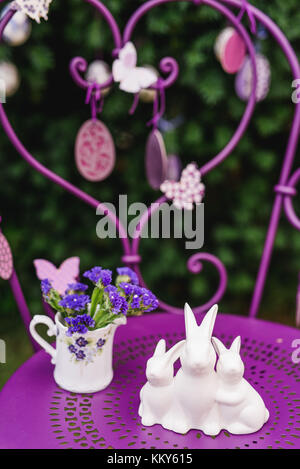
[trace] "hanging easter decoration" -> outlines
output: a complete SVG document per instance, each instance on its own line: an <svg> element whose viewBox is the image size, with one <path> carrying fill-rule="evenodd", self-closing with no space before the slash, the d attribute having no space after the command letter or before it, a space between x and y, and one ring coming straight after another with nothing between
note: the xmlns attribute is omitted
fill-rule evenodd
<svg viewBox="0 0 300 469"><path fill-rule="evenodd" d="M236 73L241 67L243 63L246 53L246 46L244 41L237 31L232 27L227 27L221 32L216 41L215 46L215 52L216 56L220 62L222 67L227 73L232 74Z"/></svg>
<svg viewBox="0 0 300 469"><path fill-rule="evenodd" d="M109 176L113 169L115 164L115 146L111 135L104 123L97 119L90 119L82 125L77 136L75 146L75 159L78 170L85 179L95 182L103 180Z"/></svg>
<svg viewBox="0 0 300 469"><path fill-rule="evenodd" d="M160 189L165 195L167 199L171 200L174 206L179 209L192 210L194 205L192 205L201 203L205 194L205 187L201 180L201 173L196 164L195 163L191 163L182 171L180 180L176 181L166 180L161 184Z"/></svg>
<svg viewBox="0 0 300 469"><path fill-rule="evenodd" d="M157 82L157 74L151 69L144 67L137 67L137 53L134 44L131 42L127 42L124 47L120 50L118 58L114 61L112 70L114 81L120 83L119 86L121 90L130 93L139 93L143 89L147 88Z"/></svg>
<svg viewBox="0 0 300 469"><path fill-rule="evenodd" d="M109 65L105 62L101 60L94 60L88 67L86 74L86 80L91 83L96 83L100 85L105 84L103 83L107 82L111 75L111 71ZM103 96L107 95L110 90L110 86L106 88L101 90L102 96Z"/></svg>
<svg viewBox="0 0 300 469"><path fill-rule="evenodd" d="M145 161L146 173L149 184L153 189L159 189L163 181L166 179L168 166L168 162L166 150L163 138L160 132L156 129L150 133L146 145Z"/></svg>
<svg viewBox="0 0 300 469"><path fill-rule="evenodd" d="M12 6L16 9L22 12L40 24L40 19L48 20L49 7L53 0L14 0Z"/></svg>
<svg viewBox="0 0 300 469"><path fill-rule="evenodd" d="M3 32L3 38L6 43L11 46L19 46L25 43L28 39L31 33L31 28L32 30L31 24L26 14L21 11L17 11L8 23ZM1 20L10 8L11 4L8 4L3 10L0 16Z"/></svg>
<svg viewBox="0 0 300 469"><path fill-rule="evenodd" d="M256 53L257 86L256 89L256 98L257 102L264 100L269 92L271 80L271 69L270 64L268 60L265 56L260 53ZM239 72L236 77L235 87L237 95L241 100L246 101L248 100L251 94L253 78L253 73L252 69L251 60L249 56L247 56L240 71Z"/></svg>
<svg viewBox="0 0 300 469"><path fill-rule="evenodd" d="M11 278L13 271L13 260L11 250L7 240L3 234L0 229L0 277L4 280L8 280ZM1 221L1 216L0 219Z"/></svg>
<svg viewBox="0 0 300 469"><path fill-rule="evenodd" d="M20 83L20 78L18 70L16 66L10 62L6 61L2 61L1 63L0 61L0 79L4 84L5 89L3 90L4 94L5 97L9 97L15 94L19 87Z"/></svg>

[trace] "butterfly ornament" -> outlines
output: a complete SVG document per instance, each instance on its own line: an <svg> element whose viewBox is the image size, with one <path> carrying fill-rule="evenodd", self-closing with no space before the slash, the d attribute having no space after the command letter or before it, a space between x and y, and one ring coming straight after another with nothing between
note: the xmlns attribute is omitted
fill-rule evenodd
<svg viewBox="0 0 300 469"><path fill-rule="evenodd" d="M137 53L134 44L131 42L127 42L125 46L120 50L118 58L113 62L112 73L114 81L120 83L119 88L125 92L137 94L143 89L146 89L157 82L157 75L153 70L143 67L137 67Z"/></svg>
<svg viewBox="0 0 300 469"><path fill-rule="evenodd" d="M19 11L21 11L32 19L39 23L41 18L48 21L48 15L49 7L52 1L53 0L15 0L11 6Z"/></svg>
<svg viewBox="0 0 300 469"><path fill-rule="evenodd" d="M77 257L72 257L67 259L57 268L50 262L46 260L42 259L37 259L33 262L35 267L37 276L40 280L49 279L54 289L58 291L60 294L64 294L70 283L75 283L79 275L79 269L80 259Z"/></svg>
<svg viewBox="0 0 300 469"><path fill-rule="evenodd" d="M180 209L193 210L193 203L197 204L201 203L205 193L205 187L201 180L201 174L196 164L191 162L182 172L180 181L179 182L167 180L161 184L160 189L168 199L173 201L173 205L177 208Z"/></svg>

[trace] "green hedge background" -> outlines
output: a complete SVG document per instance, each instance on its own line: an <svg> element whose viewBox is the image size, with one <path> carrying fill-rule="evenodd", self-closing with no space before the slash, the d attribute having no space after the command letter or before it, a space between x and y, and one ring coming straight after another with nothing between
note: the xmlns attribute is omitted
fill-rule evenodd
<svg viewBox="0 0 300 469"><path fill-rule="evenodd" d="M16 132L37 159L60 175L102 201L117 203L117 194L128 194L128 202L143 201L149 204L160 196L147 185L144 172L144 148L149 129L145 124L151 118L152 106L141 102L133 118L127 115L133 98L115 88L105 100L102 118L111 131L117 147L117 165L112 175L103 183L89 183L78 174L74 162L74 141L79 127L90 115L84 92L76 87L69 74L68 67L72 56L81 55L89 61L99 58L111 63L112 36L104 20L81 0L53 0L48 21L33 25L32 35L26 45L16 48L0 47L0 60L9 59L18 66L22 81L20 89L6 104L6 109ZM269 36L261 45L272 65L272 86L267 99L258 105L248 131L232 155L205 178L207 193L205 200L205 251L220 257L227 267L229 276L228 289L220 305L224 312L245 315L249 306L274 196L273 187L277 183L293 114L291 99L291 73L283 54ZM225 19L207 6L195 7L186 1L162 6L153 10L140 22L133 39L138 49L139 63L157 65L162 57L170 55L178 60L180 67L179 81L166 93L167 103L165 118L172 119L182 115L184 122L179 128L164 135L168 152L180 155L184 165L196 160L200 165L219 152L227 142L237 126L245 105L235 96L233 76L224 73L215 57L213 49L216 37L226 24ZM3 230L11 244L17 269L32 314L41 313L40 289L33 267L33 258L46 258L59 265L66 257L80 255L82 270L97 264L111 269L120 265L121 246L119 241L97 239L95 230L98 219L94 210L33 171L17 153L0 128L0 211L3 217ZM193 252L186 252L177 240L143 240L140 247L143 256L142 271L149 286L163 300L180 307L187 299L193 305L205 303L219 283L213 267L206 266L201 275L194 276L186 272L186 261ZM295 300L300 262L300 236L289 224L283 214L281 221L259 317L294 325ZM0 336L7 342L7 365L0 365L0 385L32 352L8 285L0 280ZM256 0L252 3L270 15L286 34L298 54L300 48L300 15L298 0ZM143 1L106 0L107 4L122 28L132 13Z"/></svg>

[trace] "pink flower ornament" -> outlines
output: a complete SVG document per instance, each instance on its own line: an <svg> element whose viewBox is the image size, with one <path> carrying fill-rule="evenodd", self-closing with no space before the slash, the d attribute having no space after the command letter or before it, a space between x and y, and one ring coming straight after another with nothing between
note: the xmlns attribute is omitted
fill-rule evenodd
<svg viewBox="0 0 300 469"><path fill-rule="evenodd" d="M179 209L193 210L193 203L197 204L201 203L205 193L205 187L201 180L201 174L195 163L190 163L182 172L180 181L176 182L167 180L163 182L160 188L165 195L168 199L173 201L173 205Z"/></svg>

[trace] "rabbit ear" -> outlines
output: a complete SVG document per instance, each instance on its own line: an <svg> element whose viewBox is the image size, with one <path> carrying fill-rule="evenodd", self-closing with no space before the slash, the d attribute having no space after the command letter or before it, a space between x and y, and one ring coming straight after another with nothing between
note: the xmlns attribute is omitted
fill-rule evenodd
<svg viewBox="0 0 300 469"><path fill-rule="evenodd" d="M183 340L175 344L166 354L167 361L173 363L179 358L180 354L181 351L185 343L185 340Z"/></svg>
<svg viewBox="0 0 300 469"><path fill-rule="evenodd" d="M216 337L212 337L212 343L217 354L219 356L225 351L227 350L223 343L218 339Z"/></svg>
<svg viewBox="0 0 300 469"><path fill-rule="evenodd" d="M166 350L166 343L164 339L161 339L157 344L155 351L153 356L160 356L165 354Z"/></svg>
<svg viewBox="0 0 300 469"><path fill-rule="evenodd" d="M240 353L241 343L241 337L239 336L237 336L234 340L231 345L230 350L239 354Z"/></svg>
<svg viewBox="0 0 300 469"><path fill-rule="evenodd" d="M198 329L198 326L193 312L189 305L186 303L185 302L184 312L185 320L186 338L189 338L192 334L192 333Z"/></svg>
<svg viewBox="0 0 300 469"><path fill-rule="evenodd" d="M210 309L206 314L200 326L199 325L199 330L203 333L210 339L212 335L215 322L218 310L218 305L213 305Z"/></svg>

